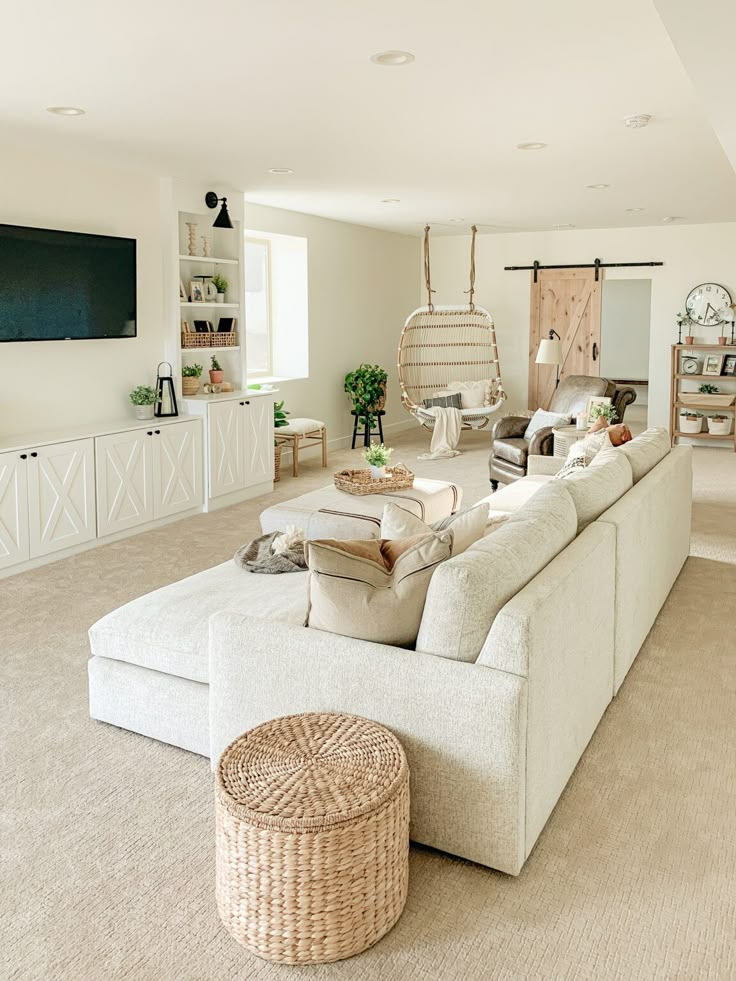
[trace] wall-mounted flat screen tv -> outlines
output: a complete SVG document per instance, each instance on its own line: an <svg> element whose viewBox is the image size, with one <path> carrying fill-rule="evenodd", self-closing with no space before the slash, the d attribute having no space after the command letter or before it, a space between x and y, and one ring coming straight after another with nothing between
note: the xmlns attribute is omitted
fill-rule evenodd
<svg viewBox="0 0 736 981"><path fill-rule="evenodd" d="M133 239L0 224L0 342L135 337L137 332L136 311L136 243Z"/></svg>

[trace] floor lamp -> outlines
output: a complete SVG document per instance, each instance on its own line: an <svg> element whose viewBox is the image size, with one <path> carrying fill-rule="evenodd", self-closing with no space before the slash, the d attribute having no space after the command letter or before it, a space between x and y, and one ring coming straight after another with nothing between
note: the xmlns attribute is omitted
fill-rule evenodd
<svg viewBox="0 0 736 981"><path fill-rule="evenodd" d="M560 335L553 329L549 329L549 337L541 340L539 346L536 358L536 363L541 364L556 365L556 389L559 385L560 379L560 366L562 363L562 349Z"/></svg>

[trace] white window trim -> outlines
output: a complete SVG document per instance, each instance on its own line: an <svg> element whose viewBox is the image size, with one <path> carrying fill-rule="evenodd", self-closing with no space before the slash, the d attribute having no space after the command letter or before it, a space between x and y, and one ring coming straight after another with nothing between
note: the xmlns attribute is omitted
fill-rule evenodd
<svg viewBox="0 0 736 981"><path fill-rule="evenodd" d="M266 290L267 312L268 360L267 369L255 370L248 369L248 378L257 381L272 377L273 361L273 356L272 281L271 246L271 242L267 239L255 238L245 235L245 244L253 244L265 246L266 252ZM248 351L247 313L246 311L245 325L246 359ZM246 279L246 291L247 289L247 277Z"/></svg>

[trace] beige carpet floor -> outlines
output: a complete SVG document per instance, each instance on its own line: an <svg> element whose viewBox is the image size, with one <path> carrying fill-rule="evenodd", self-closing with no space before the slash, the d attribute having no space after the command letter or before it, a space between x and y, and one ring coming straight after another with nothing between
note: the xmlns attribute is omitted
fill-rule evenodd
<svg viewBox="0 0 736 981"><path fill-rule="evenodd" d="M16 981L135 981L279 981L283 979L408 981L510 979L733 979L736 974L736 458L732 452L697 449L692 554L615 702L611 705L520 877L510 877L422 848L412 848L409 902L396 928L373 949L342 964L296 969L262 963L239 947L220 926L214 903L212 777L205 759L87 719L86 705L87 628L95 619L130 598L226 559L256 531L263 499L187 520L0 582L2 771L0 909L0 978ZM451 475L465 487L467 503L487 493L487 436L470 436L456 461L417 464L415 456L426 442L413 431L395 439L396 455L427 476ZM275 493L283 499L323 484L325 475L313 457L299 480L284 479ZM331 463L343 466L355 457L334 453Z"/></svg>

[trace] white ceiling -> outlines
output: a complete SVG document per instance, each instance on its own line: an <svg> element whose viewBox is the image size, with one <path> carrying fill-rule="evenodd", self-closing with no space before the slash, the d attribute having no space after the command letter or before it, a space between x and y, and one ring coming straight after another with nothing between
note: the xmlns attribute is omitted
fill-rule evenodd
<svg viewBox="0 0 736 981"><path fill-rule="evenodd" d="M5 43L0 73L0 135L36 152L70 154L161 174L198 177L243 188L248 200L414 234L429 220L435 233L462 231L474 220L483 231L541 229L568 222L583 228L657 224L666 215L682 216L688 223L736 220L736 176L703 110L651 0L625 0L603 5L584 0L503 0L226 0L210 6L188 0L133 0L115 6L91 0L26 0L5 24ZM386 69L369 62L370 54L390 48L410 50L417 58L410 66ZM56 117L42 111L48 105L78 105L88 110L83 118ZM622 117L642 111L655 117L647 129L625 130ZM533 153L515 150L517 142L546 141L548 148ZM278 177L267 173L270 167L293 167L293 175ZM610 183L607 190L587 190L585 184ZM383 198L400 198L400 204L381 204ZM466 226L450 224L452 218L465 218Z"/></svg>

